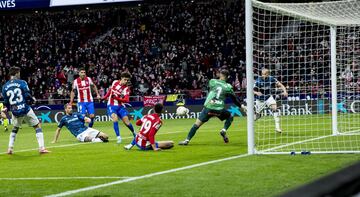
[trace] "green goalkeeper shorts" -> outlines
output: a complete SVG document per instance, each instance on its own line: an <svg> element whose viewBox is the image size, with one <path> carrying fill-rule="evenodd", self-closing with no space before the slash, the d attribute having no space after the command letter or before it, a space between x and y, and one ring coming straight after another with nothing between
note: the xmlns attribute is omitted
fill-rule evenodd
<svg viewBox="0 0 360 197"><path fill-rule="evenodd" d="M222 110L214 110L206 108L203 108L203 109L200 114L198 119L202 122L206 122L212 117L217 117L222 121L231 117L231 116L230 112L224 109Z"/></svg>

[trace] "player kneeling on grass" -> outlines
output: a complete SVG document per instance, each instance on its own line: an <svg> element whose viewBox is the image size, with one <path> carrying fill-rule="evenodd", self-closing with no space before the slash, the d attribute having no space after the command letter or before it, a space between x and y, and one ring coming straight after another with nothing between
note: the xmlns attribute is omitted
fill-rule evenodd
<svg viewBox="0 0 360 197"><path fill-rule="evenodd" d="M148 115L145 116L136 122L136 126L141 126L140 132L139 132L131 143L131 144L124 146L125 150L129 150L135 145L142 150L151 150L158 151L162 149L169 149L173 147L175 142L171 141L162 141L156 142L155 140L155 136L157 132L160 128L162 124L160 117L161 114L163 109L163 105L159 103L154 106L154 109L155 113Z"/></svg>
<svg viewBox="0 0 360 197"><path fill-rule="evenodd" d="M72 105L70 104L65 104L64 109L65 107L65 116L63 116L58 125L58 127L56 131L54 139L51 143L56 143L59 137L61 129L64 125L80 142L108 142L108 135L95 129L88 127L85 126L85 123L90 123L91 119L79 113L73 113L72 110Z"/></svg>

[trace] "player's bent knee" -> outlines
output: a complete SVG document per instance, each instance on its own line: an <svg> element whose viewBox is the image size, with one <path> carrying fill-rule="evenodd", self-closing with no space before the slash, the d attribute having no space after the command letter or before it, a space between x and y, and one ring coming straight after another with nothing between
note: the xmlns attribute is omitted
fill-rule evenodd
<svg viewBox="0 0 360 197"><path fill-rule="evenodd" d="M113 122L118 122L118 116L114 114L112 114L111 117Z"/></svg>
<svg viewBox="0 0 360 197"><path fill-rule="evenodd" d="M198 128L199 127L204 123L200 120L198 119L196 120L194 126L195 124Z"/></svg>
<svg viewBox="0 0 360 197"><path fill-rule="evenodd" d="M99 138L104 142L109 142L108 138L109 140L109 138L107 134L100 132L99 136L98 134L98 138Z"/></svg>
<svg viewBox="0 0 360 197"><path fill-rule="evenodd" d="M84 142L91 142L93 140L88 136L87 135L84 139Z"/></svg>
<svg viewBox="0 0 360 197"><path fill-rule="evenodd" d="M90 114L89 116L90 118L94 118L95 116L95 114Z"/></svg>
<svg viewBox="0 0 360 197"><path fill-rule="evenodd" d="M36 128L41 128L41 123L36 124L38 125L33 126L33 128L38 129Z"/></svg>

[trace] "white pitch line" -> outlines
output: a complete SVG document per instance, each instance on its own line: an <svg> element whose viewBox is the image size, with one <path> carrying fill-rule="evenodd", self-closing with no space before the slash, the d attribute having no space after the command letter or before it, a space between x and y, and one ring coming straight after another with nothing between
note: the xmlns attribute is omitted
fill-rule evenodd
<svg viewBox="0 0 360 197"><path fill-rule="evenodd" d="M66 191L61 193L49 195L44 197L57 197L66 196L74 194L81 192L88 191L92 190L120 184L134 181L152 177L160 175L172 173L185 170L203 166L207 165L221 162L240 158L249 156L249 154L243 154L235 156L234 156L216 160L209 161L191 165L178 168L171 169L169 170L152 173L136 177L134 177L122 180L115 181L103 184L87 187L74 190Z"/></svg>
<svg viewBox="0 0 360 197"><path fill-rule="evenodd" d="M93 143L83 143L77 142L79 143L74 142L73 144L69 144L54 146L48 146L47 149L58 148L68 147L80 145L89 144L95 144ZM26 152L31 151L38 150L38 148L33 148L31 149L17 150L15 149L14 153L22 152ZM156 135L163 135L172 134L181 133L184 131L175 131L175 132L159 133ZM134 137L123 137L125 138L121 138L124 139L131 139ZM0 155L5 154L7 154L7 152L1 152Z"/></svg>
<svg viewBox="0 0 360 197"><path fill-rule="evenodd" d="M28 177L10 178L0 178L0 180L65 180L82 179L128 179L133 177L119 177L107 176L103 176L101 177Z"/></svg>

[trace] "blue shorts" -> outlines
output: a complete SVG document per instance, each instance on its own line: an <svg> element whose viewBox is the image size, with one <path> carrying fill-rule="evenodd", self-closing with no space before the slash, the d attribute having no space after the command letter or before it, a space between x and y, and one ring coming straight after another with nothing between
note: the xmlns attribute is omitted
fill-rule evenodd
<svg viewBox="0 0 360 197"><path fill-rule="evenodd" d="M137 142L136 145L140 150L145 150L143 151L149 150L153 150L152 146L151 145L151 144L146 145L144 148L144 146L140 146ZM160 148L158 146L158 142L155 142L155 143L156 148Z"/></svg>
<svg viewBox="0 0 360 197"><path fill-rule="evenodd" d="M92 102L79 102L77 103L78 111L78 112L84 115L86 115L86 113L91 114L95 114L94 103Z"/></svg>
<svg viewBox="0 0 360 197"><path fill-rule="evenodd" d="M114 113L121 119L126 116L128 116L128 112L125 107L121 106L116 106L108 105L107 108L107 112L108 116L110 116Z"/></svg>

